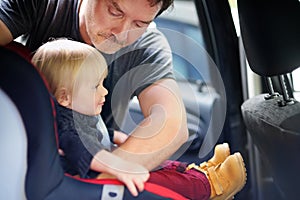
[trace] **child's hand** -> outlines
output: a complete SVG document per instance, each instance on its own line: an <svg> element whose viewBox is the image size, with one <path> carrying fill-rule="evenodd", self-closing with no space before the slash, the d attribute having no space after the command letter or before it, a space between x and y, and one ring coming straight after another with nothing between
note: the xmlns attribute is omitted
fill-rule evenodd
<svg viewBox="0 0 300 200"><path fill-rule="evenodd" d="M62 149L58 149L58 152L60 156L65 156L64 151Z"/></svg>
<svg viewBox="0 0 300 200"><path fill-rule="evenodd" d="M117 174L117 179L123 182L126 186L133 196L138 196L138 193L143 191L144 189L144 184L149 178L150 177L149 172L147 173L134 173L122 172Z"/></svg>
<svg viewBox="0 0 300 200"><path fill-rule="evenodd" d="M122 172L120 173L119 173L115 176L106 173L102 173L96 178L101 179L108 179L106 178L113 179L117 179L125 184L126 186L133 196L137 196L138 194L138 192L142 192L144 189L144 184L148 179L150 175L148 174L150 173L139 173L141 174L134 173Z"/></svg>
<svg viewBox="0 0 300 200"><path fill-rule="evenodd" d="M113 142L118 145L121 145L122 144L127 140L128 136L128 135L120 131L118 131L114 130L114 135Z"/></svg>
<svg viewBox="0 0 300 200"><path fill-rule="evenodd" d="M91 169L102 173L96 178L116 178L124 183L133 196L137 196L138 192L142 192L144 189L144 183L150 178L149 172L146 168L139 164L131 162L126 161L115 155L111 153L104 150L100 150L94 157L91 163Z"/></svg>

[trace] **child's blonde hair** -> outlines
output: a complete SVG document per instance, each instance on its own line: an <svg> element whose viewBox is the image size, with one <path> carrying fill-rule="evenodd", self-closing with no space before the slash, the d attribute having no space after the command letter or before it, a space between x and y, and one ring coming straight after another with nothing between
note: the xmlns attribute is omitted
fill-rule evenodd
<svg viewBox="0 0 300 200"><path fill-rule="evenodd" d="M83 78L89 78L89 76L98 77L105 77L107 74L107 65L105 60L101 53L96 49L86 44L79 42L71 40L65 39L58 39L46 43L39 48L34 55L32 59L32 63L38 68L45 77L49 85L52 94L57 98L59 88L64 87L72 92L75 86L80 83Z"/></svg>

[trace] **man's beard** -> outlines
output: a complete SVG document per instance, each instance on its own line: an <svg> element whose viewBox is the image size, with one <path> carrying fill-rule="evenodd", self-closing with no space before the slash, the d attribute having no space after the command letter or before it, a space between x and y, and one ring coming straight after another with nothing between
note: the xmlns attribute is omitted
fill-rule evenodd
<svg viewBox="0 0 300 200"><path fill-rule="evenodd" d="M102 52L103 52L107 54L112 54L116 52L122 48L131 44L135 42L146 30L146 28L137 28L139 29L134 29L126 32L120 33L116 35L99 30L97 31L91 31L91 29L88 29L87 31L91 41L92 45ZM89 27L97 27L96 25L92 25ZM88 23L93 24L91 21Z"/></svg>

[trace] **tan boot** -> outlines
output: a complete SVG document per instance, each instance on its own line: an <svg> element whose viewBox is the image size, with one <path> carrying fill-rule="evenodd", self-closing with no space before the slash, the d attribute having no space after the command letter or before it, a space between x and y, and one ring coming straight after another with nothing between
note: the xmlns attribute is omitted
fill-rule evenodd
<svg viewBox="0 0 300 200"><path fill-rule="evenodd" d="M200 169L206 171L210 167L216 166L221 163L225 161L226 158L230 155L230 151L228 143L222 143L224 144L219 144L215 146L214 152L214 156L209 160L200 164Z"/></svg>
<svg viewBox="0 0 300 200"><path fill-rule="evenodd" d="M227 157L224 162L220 164L215 167L210 167L207 171L203 171L207 176L209 180L211 188L211 194L210 199L217 200L228 200L233 198L233 196L243 188L246 182L246 170L244 162L242 157L240 153L235 153Z"/></svg>

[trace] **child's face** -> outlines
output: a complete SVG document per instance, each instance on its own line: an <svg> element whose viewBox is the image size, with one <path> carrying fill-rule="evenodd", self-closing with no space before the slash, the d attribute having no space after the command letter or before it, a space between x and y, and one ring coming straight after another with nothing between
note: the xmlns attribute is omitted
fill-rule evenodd
<svg viewBox="0 0 300 200"><path fill-rule="evenodd" d="M103 77L96 79L91 79L87 77L86 79L82 81L82 83L75 89L77 90L73 92L72 101L72 109L78 112L83 114L92 116L100 114L105 101L105 97L108 93L107 89L103 86L104 77Z"/></svg>

